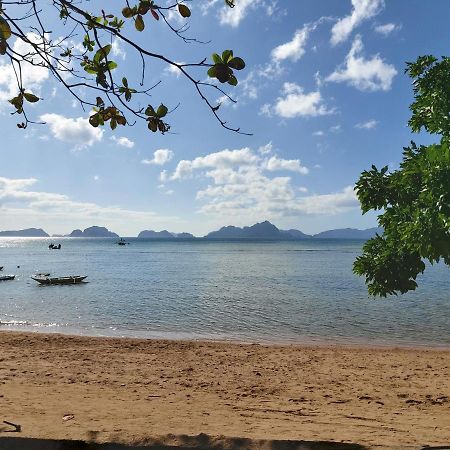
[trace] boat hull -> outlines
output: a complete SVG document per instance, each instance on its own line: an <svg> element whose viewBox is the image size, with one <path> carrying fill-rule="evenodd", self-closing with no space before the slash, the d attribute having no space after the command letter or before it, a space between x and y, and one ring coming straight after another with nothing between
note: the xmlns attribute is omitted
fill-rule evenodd
<svg viewBox="0 0 450 450"><path fill-rule="evenodd" d="M66 284L77 284L83 282L86 277L87 276L71 276L69 277L59 277L55 278L45 277L40 278L38 277L30 277L34 280L41 284L45 285Z"/></svg>
<svg viewBox="0 0 450 450"><path fill-rule="evenodd" d="M0 281L6 281L13 280L15 279L15 275L7 275L5 276L0 276Z"/></svg>

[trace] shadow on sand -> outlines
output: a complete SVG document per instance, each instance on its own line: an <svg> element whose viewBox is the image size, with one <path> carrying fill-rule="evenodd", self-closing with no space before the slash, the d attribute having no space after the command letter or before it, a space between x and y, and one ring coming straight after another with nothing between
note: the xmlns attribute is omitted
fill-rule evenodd
<svg viewBox="0 0 450 450"><path fill-rule="evenodd" d="M159 440L155 439L142 441L133 445L114 443L98 443L86 441L54 440L13 437L0 437L0 450L6 450L128 450L226 450L363 450L367 447L357 444L320 441L262 440L255 440L240 438L214 438L204 434L196 436L168 436Z"/></svg>

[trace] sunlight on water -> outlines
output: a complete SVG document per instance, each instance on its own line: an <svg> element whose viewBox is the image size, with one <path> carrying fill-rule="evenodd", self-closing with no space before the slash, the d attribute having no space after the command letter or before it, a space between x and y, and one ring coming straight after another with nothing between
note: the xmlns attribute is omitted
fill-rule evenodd
<svg viewBox="0 0 450 450"><path fill-rule="evenodd" d="M421 278L420 289L416 292L395 298L375 299L368 297L363 281L352 274L351 265L363 243L356 241L245 242L204 242L198 241L166 242L131 239L131 246L119 247L111 239L56 239L63 244L60 251L48 250L49 239L26 239L8 238L0 240L0 266L5 266L3 273L16 274L16 281L0 282L0 329L37 330L102 335L194 339L201 338L269 342L320 342L324 341L357 343L450 345L450 270L444 265L432 266ZM88 284L63 286L40 286L29 277L38 272L49 272L56 276L73 275L88 275Z"/></svg>

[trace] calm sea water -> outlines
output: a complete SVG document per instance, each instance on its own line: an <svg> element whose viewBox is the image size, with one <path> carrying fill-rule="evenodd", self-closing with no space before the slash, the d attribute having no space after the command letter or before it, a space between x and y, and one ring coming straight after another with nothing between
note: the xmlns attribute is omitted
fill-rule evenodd
<svg viewBox="0 0 450 450"><path fill-rule="evenodd" d="M49 239L2 238L0 242L0 266L5 266L3 273L16 273L16 281L0 282L0 329L12 329L99 335L157 338L237 340L253 342L300 343L327 342L450 346L450 270L444 265L431 266L420 279L420 287L417 292L388 299L369 298L362 279L352 275L352 262L361 250L362 241L238 242L158 241L130 239L131 246L119 247L114 239L56 239L63 244L60 251L48 250ZM88 275L87 284L63 286L41 286L29 278L34 272L51 272L54 276L80 274Z"/></svg>

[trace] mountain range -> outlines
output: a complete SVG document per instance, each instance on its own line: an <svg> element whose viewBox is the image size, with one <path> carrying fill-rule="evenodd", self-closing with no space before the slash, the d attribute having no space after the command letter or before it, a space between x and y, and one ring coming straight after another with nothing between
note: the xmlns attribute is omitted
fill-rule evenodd
<svg viewBox="0 0 450 450"><path fill-rule="evenodd" d="M251 226L247 226L242 228L233 226L225 226L215 231L209 233L202 239L228 239L251 240L293 240L316 239L368 239L378 234L382 234L384 229L376 227L362 230L352 228L336 229L326 231L313 235L309 235L295 229L281 230L268 221L264 221ZM117 238L120 236L104 227L93 226L82 230L77 229L63 237L86 238ZM159 231L145 230L139 233L138 238L155 239L200 239L189 233L173 233L166 230ZM50 237L43 229L30 228L25 230L0 232L0 237L10 236L17 237Z"/></svg>

